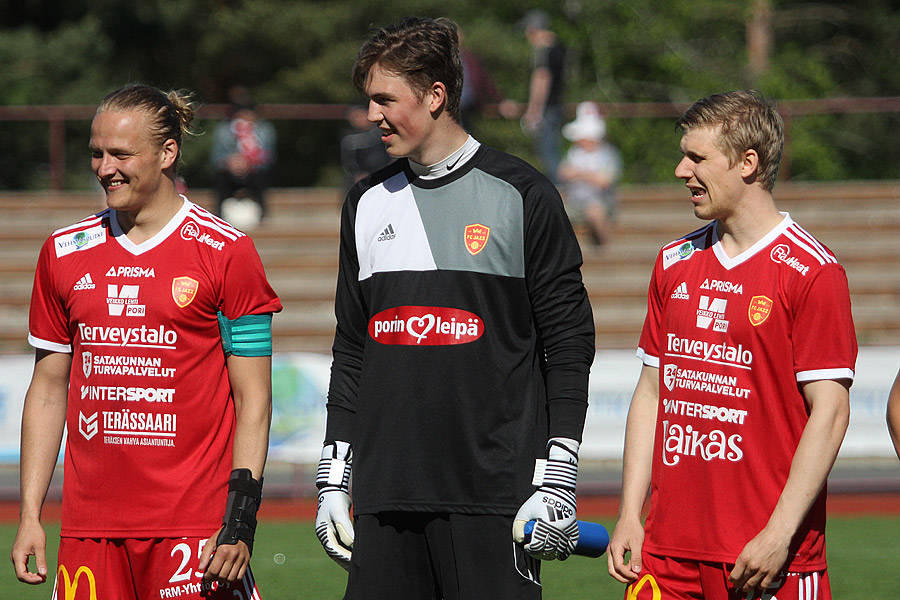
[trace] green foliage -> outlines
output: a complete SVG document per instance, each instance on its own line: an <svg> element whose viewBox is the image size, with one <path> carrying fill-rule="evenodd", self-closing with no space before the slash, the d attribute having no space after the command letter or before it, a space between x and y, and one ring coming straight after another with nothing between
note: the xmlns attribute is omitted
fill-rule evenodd
<svg viewBox="0 0 900 600"><path fill-rule="evenodd" d="M95 103L99 92L105 89L105 66L111 63L113 58L111 41L103 34L99 19L89 16L78 22L65 23L51 33L46 33L28 25L11 31L0 31L0 64L5 65L0 71L0 103L8 105L21 104L66 104Z"/></svg>
<svg viewBox="0 0 900 600"><path fill-rule="evenodd" d="M352 103L361 100L348 77L357 48L377 28L407 15L448 16L460 23L466 46L481 56L506 98L526 101L531 51L517 23L527 8L540 7L551 15L553 27L569 48L567 101L590 99L602 102L691 102L710 93L753 86L780 100L859 96L900 96L900 14L889 0L825 2L810 0L770 0L772 47L768 70L756 80L749 74L746 30L756 3L736 0L602 0L534 1L525 6L513 0L293 0L61 0L57 2L3 3L0 13L0 105L41 104L95 104L105 93L126 82L141 81L162 87L194 89L205 103L226 102L229 87L241 83L263 103ZM890 137L898 115L870 115L803 117L791 121L790 174L802 179L897 178L900 150ZM328 184L338 179L337 148L342 122L278 122L280 163L273 183L280 186ZM609 137L623 152L626 182L670 181L678 144L669 118L610 120ZM47 158L45 125L0 122L0 188L45 187ZM513 122L483 118L474 131L485 142L533 160L531 143ZM70 185L85 185L87 122L72 122L66 151ZM185 171L192 185L208 185L207 140L188 142Z"/></svg>

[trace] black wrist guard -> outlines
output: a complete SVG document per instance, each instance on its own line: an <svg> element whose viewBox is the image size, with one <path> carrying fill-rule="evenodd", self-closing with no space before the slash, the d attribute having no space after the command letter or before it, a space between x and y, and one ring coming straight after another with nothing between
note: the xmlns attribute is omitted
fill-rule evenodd
<svg viewBox="0 0 900 600"><path fill-rule="evenodd" d="M256 515L261 501L261 494L263 478L258 481L253 479L251 469L241 468L232 470L229 481L227 501L223 522L223 527L216 541L216 545L235 545L238 540L245 541L252 555L254 536L257 523Z"/></svg>

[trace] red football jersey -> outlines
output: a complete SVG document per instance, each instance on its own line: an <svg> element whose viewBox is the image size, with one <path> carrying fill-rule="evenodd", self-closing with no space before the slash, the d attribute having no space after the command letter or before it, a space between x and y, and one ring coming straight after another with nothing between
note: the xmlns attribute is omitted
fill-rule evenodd
<svg viewBox="0 0 900 600"><path fill-rule="evenodd" d="M111 209L54 232L41 249L31 303L29 341L36 348L73 354L67 409L67 438L64 467L62 535L73 537L161 537L210 535L221 524L232 460L235 415L216 313L221 312L230 319L246 315L278 312L282 305L269 284L251 238L186 199L181 210L155 237L136 245L124 235Z"/></svg>
<svg viewBox="0 0 900 600"><path fill-rule="evenodd" d="M717 238L714 223L664 247L657 258L650 285L648 311L637 354L645 364L660 368L660 390L651 482L652 505L644 548L651 553L697 560L733 563L745 544L764 528L784 487L796 448L810 413L799 384L817 379L853 379L857 350L845 272L829 250L785 215L784 221L751 248L732 259L725 254ZM786 569L804 571L824 568L825 493L823 489L795 538Z"/></svg>

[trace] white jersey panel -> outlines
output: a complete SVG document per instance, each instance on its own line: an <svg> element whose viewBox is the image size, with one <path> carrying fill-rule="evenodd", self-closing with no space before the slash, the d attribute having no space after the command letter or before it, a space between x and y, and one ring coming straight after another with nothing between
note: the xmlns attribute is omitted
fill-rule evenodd
<svg viewBox="0 0 900 600"><path fill-rule="evenodd" d="M364 280L379 272L404 271L427 271L437 269L415 198L404 173L401 172L363 194L359 202L355 224L355 237L359 263L359 281Z"/></svg>

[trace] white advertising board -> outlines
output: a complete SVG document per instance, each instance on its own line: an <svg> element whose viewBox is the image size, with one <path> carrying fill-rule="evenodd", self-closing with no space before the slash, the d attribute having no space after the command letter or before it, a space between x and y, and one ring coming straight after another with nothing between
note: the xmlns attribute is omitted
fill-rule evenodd
<svg viewBox="0 0 900 600"><path fill-rule="evenodd" d="M325 403L330 367L330 357L316 354L286 353L273 356L273 415L269 458L274 460L306 464L317 463L325 430ZM591 370L589 409L586 421L581 456L586 459L621 459L626 417L632 392L642 365L631 351L599 351ZM887 395L900 363L900 347L870 347L860 349L855 382L851 390L851 422L840 453L841 457L881 457L895 454L885 425L885 414ZM1 356L0 361L0 462L18 463L20 426L23 400L32 372L33 356Z"/></svg>

